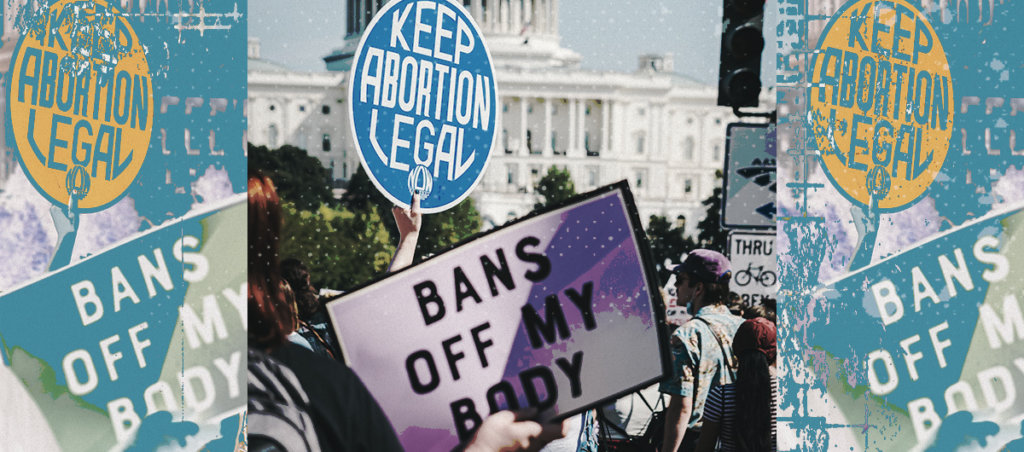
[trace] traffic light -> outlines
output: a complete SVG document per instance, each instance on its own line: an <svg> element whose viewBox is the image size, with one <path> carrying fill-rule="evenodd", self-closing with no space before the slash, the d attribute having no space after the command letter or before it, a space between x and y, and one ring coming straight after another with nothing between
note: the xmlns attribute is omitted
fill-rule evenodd
<svg viewBox="0 0 1024 452"><path fill-rule="evenodd" d="M765 0L724 0L718 99L718 106L749 107L758 105L758 97L761 87L760 75L761 55L765 43L762 33L762 26Z"/></svg>

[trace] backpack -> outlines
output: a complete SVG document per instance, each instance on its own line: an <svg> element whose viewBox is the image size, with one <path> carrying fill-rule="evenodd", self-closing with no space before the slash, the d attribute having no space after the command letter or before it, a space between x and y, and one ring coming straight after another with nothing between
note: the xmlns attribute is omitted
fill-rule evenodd
<svg viewBox="0 0 1024 452"><path fill-rule="evenodd" d="M320 448L309 412L309 399L294 373L283 364L260 351L248 348L248 403L247 424L248 448L249 452L303 452L310 451L319 452Z"/></svg>

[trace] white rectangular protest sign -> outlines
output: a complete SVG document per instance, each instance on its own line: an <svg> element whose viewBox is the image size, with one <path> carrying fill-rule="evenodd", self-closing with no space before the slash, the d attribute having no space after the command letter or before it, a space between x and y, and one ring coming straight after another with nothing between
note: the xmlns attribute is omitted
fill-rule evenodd
<svg viewBox="0 0 1024 452"><path fill-rule="evenodd" d="M412 450L448 450L469 437L481 420L496 410L538 406L544 419L571 415L661 379L669 370L664 310L647 254L645 239L625 181L602 188L567 205L489 232L429 260L350 293L327 306L346 359L383 408L405 448Z"/></svg>

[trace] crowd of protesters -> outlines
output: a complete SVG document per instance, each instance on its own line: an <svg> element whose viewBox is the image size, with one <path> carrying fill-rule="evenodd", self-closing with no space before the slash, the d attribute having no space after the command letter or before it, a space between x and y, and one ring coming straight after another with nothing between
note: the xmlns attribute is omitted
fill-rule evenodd
<svg viewBox="0 0 1024 452"><path fill-rule="evenodd" d="M470 442L459 446L468 451L544 450L549 452L616 451L775 451L775 413L777 397L774 303L751 307L738 306L729 290L731 264L722 254L707 250L692 250L674 271L678 304L693 316L671 332L672 375L655 385L635 392L601 409L588 411L556 424L541 424L530 420L530 412L501 411L485 419ZM249 208L248 295L249 323L249 432L250 450L401 450L397 436L386 416L358 377L345 365L328 322L323 301L327 297L311 284L309 269L298 259L279 260L282 219L280 202L271 179L257 172L248 177ZM422 221L416 194L408 209L394 208L392 212L401 238L388 272L411 265Z"/></svg>

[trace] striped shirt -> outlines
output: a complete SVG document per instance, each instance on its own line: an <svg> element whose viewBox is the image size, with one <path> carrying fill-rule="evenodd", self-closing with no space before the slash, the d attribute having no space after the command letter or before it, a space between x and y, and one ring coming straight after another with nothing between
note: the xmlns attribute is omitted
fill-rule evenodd
<svg viewBox="0 0 1024 452"><path fill-rule="evenodd" d="M728 452L738 451L737 436L737 430L735 424L737 412L736 391L736 384L727 384L712 388L707 398L704 413L705 421L720 422L720 431L719 438L722 452ZM772 451L777 450L776 435L776 411L778 403L778 391L776 378L772 377L771 382L772 397L771 418Z"/></svg>

